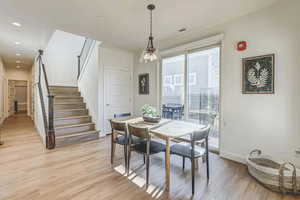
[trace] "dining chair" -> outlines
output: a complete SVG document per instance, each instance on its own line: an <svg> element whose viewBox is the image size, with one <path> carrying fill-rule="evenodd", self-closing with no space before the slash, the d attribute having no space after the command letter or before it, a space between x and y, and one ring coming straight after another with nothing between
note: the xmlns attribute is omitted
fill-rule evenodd
<svg viewBox="0 0 300 200"><path fill-rule="evenodd" d="M200 158L201 157L206 156L207 180L208 179L209 181L209 160L208 141L208 137L210 129L210 124L203 129L192 134L191 133L190 143L188 142L183 142L172 145L170 149L170 153L173 154L184 157L183 158L183 169L185 165L185 158L189 158L191 160L192 168L191 170L192 174L192 194L194 194L195 180L195 168L196 162L195 164L196 159ZM205 140L205 148L202 147L194 144L196 143Z"/></svg>
<svg viewBox="0 0 300 200"><path fill-rule="evenodd" d="M129 171L130 167L131 151L133 150L146 156L146 188L148 188L149 182L149 173L150 159L150 155L151 155L165 151L165 145L155 141L151 140L151 136L149 132L149 129L144 127L140 127L133 124L128 124L129 142L129 147L128 158L128 164L127 168ZM133 145L132 146L133 138L134 137L139 138L144 141L137 144Z"/></svg>
<svg viewBox="0 0 300 200"><path fill-rule="evenodd" d="M122 145L124 149L125 169L127 165L127 155L128 135L127 126L125 122L119 121L118 122L117 118L128 117L132 116L131 115L131 113L122 113L120 114L114 114L114 119L112 119L110 120L111 128L111 163L113 166L115 150L116 144ZM140 141L134 140L133 143L136 143Z"/></svg>

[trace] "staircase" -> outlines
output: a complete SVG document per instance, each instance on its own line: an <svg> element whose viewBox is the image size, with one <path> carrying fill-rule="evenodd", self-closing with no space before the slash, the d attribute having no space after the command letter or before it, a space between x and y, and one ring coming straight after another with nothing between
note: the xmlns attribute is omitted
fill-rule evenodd
<svg viewBox="0 0 300 200"><path fill-rule="evenodd" d="M56 141L56 147L93 140L99 139L99 131L95 130L95 125L92 121L91 115L89 117L88 111L84 102L83 98L80 93L77 87L54 86L50 86L50 93L55 96L54 101L54 126Z"/></svg>

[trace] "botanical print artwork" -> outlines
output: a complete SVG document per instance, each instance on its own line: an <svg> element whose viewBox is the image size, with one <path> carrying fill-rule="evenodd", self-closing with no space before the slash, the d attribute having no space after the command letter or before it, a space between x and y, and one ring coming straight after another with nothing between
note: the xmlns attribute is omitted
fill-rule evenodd
<svg viewBox="0 0 300 200"><path fill-rule="evenodd" d="M139 94L146 95L150 94L149 93L149 75L148 73L146 74L140 74L139 77Z"/></svg>
<svg viewBox="0 0 300 200"><path fill-rule="evenodd" d="M270 55L261 56L246 58L243 59L243 93L246 94L273 94L274 92L274 54L270 54Z"/></svg>

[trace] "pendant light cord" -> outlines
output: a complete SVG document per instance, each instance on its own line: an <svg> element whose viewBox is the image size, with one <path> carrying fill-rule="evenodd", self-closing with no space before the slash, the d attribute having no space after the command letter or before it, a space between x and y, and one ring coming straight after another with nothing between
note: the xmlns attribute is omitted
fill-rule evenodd
<svg viewBox="0 0 300 200"><path fill-rule="evenodd" d="M152 37L152 10L150 10L150 37Z"/></svg>

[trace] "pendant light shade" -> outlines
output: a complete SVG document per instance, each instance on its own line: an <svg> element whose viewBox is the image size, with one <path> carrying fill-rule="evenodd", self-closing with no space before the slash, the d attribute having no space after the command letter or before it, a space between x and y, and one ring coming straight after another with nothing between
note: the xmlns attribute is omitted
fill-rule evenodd
<svg viewBox="0 0 300 200"><path fill-rule="evenodd" d="M144 62L145 63L154 61L158 59L159 58L158 51L154 48L153 41L154 39L152 35L152 12L155 8L155 5L151 4L147 6L147 9L150 10L150 35L148 39L148 43L146 48L142 53L140 58L140 62Z"/></svg>

